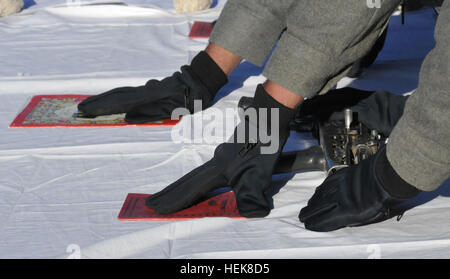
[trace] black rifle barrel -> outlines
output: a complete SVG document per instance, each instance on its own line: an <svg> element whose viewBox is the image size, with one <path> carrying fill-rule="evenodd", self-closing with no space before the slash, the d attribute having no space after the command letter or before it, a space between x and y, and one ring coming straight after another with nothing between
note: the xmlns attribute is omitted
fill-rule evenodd
<svg viewBox="0 0 450 279"><path fill-rule="evenodd" d="M295 172L306 171L327 171L327 165L324 153L321 146L313 146L309 148L304 150L286 152L282 153L280 158L278 162L275 167L274 174L279 174Z"/></svg>

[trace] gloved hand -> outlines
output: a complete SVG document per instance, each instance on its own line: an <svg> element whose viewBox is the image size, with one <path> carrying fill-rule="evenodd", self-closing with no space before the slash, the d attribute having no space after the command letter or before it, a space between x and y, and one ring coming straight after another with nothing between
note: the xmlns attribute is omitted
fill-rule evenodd
<svg viewBox="0 0 450 279"><path fill-rule="evenodd" d="M237 206L241 215L245 217L263 217L270 213L270 204L265 195L265 191L270 187L273 170L289 134L289 123L296 112L280 104L275 100L259 85L256 91L252 105L246 110L256 109L257 120L250 117L242 119L240 124L236 127L235 132L228 142L219 145L216 149L213 158L203 165L195 169L161 191L149 197L146 201L146 205L160 214L172 213L191 206L196 203L209 192L215 189L228 186L232 188L236 197ZM271 108L279 108L279 122L271 124ZM275 135L279 124L278 136L269 142L262 141L260 135ZM267 119L263 119L259 109L267 109ZM246 130L246 135L239 141L239 132ZM257 134L251 135L252 127ZM271 145L274 150L267 150Z"/></svg>
<svg viewBox="0 0 450 279"><path fill-rule="evenodd" d="M386 154L386 149L382 148L378 153L357 165L353 165L339 170L334 174L328 177L316 190L313 196L308 202L307 206L302 209L299 215L300 221L304 223L307 229L320 232L336 230L344 227L359 226L383 221L392 217L391 213L391 209L400 203L416 196L421 191L404 181L394 170L387 159Z"/></svg>
<svg viewBox="0 0 450 279"><path fill-rule="evenodd" d="M323 120L327 120L339 118L343 119L342 114L344 109L349 108L358 113L358 120L369 128L377 131L388 137L402 115L408 96L397 95L384 91L367 91L351 88L341 88L329 92L323 95L316 96L303 102L300 111L300 116L304 116L313 114L318 116Z"/></svg>
<svg viewBox="0 0 450 279"><path fill-rule="evenodd" d="M121 113L126 113L126 122L135 124L170 119L173 109L182 107L187 108L192 114L194 110L194 100L202 100L202 109L206 109L211 105L215 95L222 86L226 84L227 80L227 76L209 56L206 52L200 52L192 61L190 66L182 66L180 71L160 81L154 80L148 81L144 86L134 87L125 87L117 88L101 94L87 98L77 106L80 111L88 117L93 117Z"/></svg>

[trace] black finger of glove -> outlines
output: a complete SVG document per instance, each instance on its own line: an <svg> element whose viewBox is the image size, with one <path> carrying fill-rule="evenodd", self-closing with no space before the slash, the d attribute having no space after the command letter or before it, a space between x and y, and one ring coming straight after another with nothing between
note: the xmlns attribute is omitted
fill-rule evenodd
<svg viewBox="0 0 450 279"><path fill-rule="evenodd" d="M314 97L305 101L300 108L299 117L303 116L314 115L322 121L326 121L339 119L343 119L343 110L349 108L358 113L358 120L369 128L376 130L386 136L389 136L392 130L402 115L408 96L397 95L384 91L367 91L351 88L341 88L329 92L325 94Z"/></svg>
<svg viewBox="0 0 450 279"><path fill-rule="evenodd" d="M161 191L151 196L146 199L146 206L154 209L159 214L169 214L190 207L199 201L210 191L226 186L227 182L221 172L221 166L218 166L216 161L213 159L203 165L195 169L167 187Z"/></svg>
<svg viewBox="0 0 450 279"><path fill-rule="evenodd" d="M157 101L153 100L142 102L127 113L125 120L127 123L134 124L170 119L173 111L177 108L185 108L192 114L196 108L195 101L199 102L198 109L202 110L208 108L211 104L213 100L213 95L211 95L206 87L200 82L196 78L188 66L183 66L181 69L181 73L177 72L171 78L167 78L161 81L160 88L163 88L158 91L166 93L164 95L157 99ZM177 84L172 80L178 80Z"/></svg>
<svg viewBox="0 0 450 279"><path fill-rule="evenodd" d="M408 96L397 95L384 91L378 91L367 98L362 100L350 108L354 111L358 112L358 117L359 121L366 125L368 128L376 130L384 135L388 137L400 118L403 114L404 109Z"/></svg>
<svg viewBox="0 0 450 279"><path fill-rule="evenodd" d="M235 193L237 206L241 215L248 218L266 217L270 212L272 208L267 196L267 192L270 187L273 170L275 164L278 156L268 155L247 162L249 166L245 166L245 175L241 175L236 181L231 182L232 188Z"/></svg>
<svg viewBox="0 0 450 279"><path fill-rule="evenodd" d="M90 116L96 116L130 112L143 104L148 104L170 98L174 99L177 104L184 105L185 101L185 94L187 87L179 77L181 73L177 72L175 74L160 81L154 80L149 80L144 86L134 87L127 87L117 88L101 94L87 98L78 105L78 109L83 113Z"/></svg>
<svg viewBox="0 0 450 279"><path fill-rule="evenodd" d="M141 103L147 102L149 97L146 93L146 87L157 84L156 79L148 82L146 86L133 87L122 87L111 90L101 94L89 97L82 101L78 106L78 110L88 116L97 116L124 113L129 111Z"/></svg>
<svg viewBox="0 0 450 279"><path fill-rule="evenodd" d="M318 188L309 201L307 206L300 211L299 220L305 224L305 228L315 231L330 231L339 229L344 227L359 226L383 221L391 217L390 213L390 209L396 205L418 194L418 190L405 182L389 171L386 179L386 168L380 166L386 166L386 157L384 148L375 155L361 162L360 164L341 169L326 179ZM401 197L395 197L390 193L402 193ZM384 170L380 175L378 170ZM400 186L404 188L399 190Z"/></svg>
<svg viewBox="0 0 450 279"><path fill-rule="evenodd" d="M301 117L312 115L318 117L323 120L328 120L333 113L342 111L346 108L351 107L357 104L363 100L371 96L375 92L371 91L366 91L348 87L332 90L327 93L322 95L318 95L312 98L305 100L302 104L300 108L299 115Z"/></svg>
<svg viewBox="0 0 450 279"><path fill-rule="evenodd" d="M140 124L170 119L174 118L178 118L183 115L172 115L173 111L173 108L184 107L184 103L176 102L180 100L178 100L175 98L171 99L163 99L165 100L150 103L144 106L140 106L125 114L125 122L132 124Z"/></svg>
<svg viewBox="0 0 450 279"><path fill-rule="evenodd" d="M249 218L264 217L270 214L271 206L266 193L271 184L272 174L281 152L284 142L280 142L280 150L272 154L262 154L261 147L264 145L260 143L255 144L247 143L238 144L232 143L225 143L219 146L215 157L222 162L228 162L227 167L222 171L228 182L228 186L234 191L237 205L240 215ZM229 154L235 154L230 157Z"/></svg>
<svg viewBox="0 0 450 279"><path fill-rule="evenodd" d="M358 165L342 169L324 181L321 187L322 191L316 191L308 205L300 211L299 218L305 225L308 230L319 231L330 231L353 225L360 224L370 221L379 213L384 212L383 201L388 198L375 183L373 175L370 175L373 163L371 159L367 159Z"/></svg>

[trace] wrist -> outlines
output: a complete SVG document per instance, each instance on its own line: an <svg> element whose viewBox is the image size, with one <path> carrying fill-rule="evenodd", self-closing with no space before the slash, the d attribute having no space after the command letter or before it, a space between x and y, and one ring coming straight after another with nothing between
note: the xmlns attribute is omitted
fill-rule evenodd
<svg viewBox="0 0 450 279"><path fill-rule="evenodd" d="M289 124L296 114L296 110L288 107L278 101L269 94L262 85L258 85L255 93L252 106L256 109L264 108L267 109L267 120L268 122L266 127L273 129L276 127L271 127L271 123L275 123L278 124L279 134L287 137L290 131ZM272 109L278 110L278 121L273 122L272 119L273 115L272 113Z"/></svg>
<svg viewBox="0 0 450 279"><path fill-rule="evenodd" d="M382 148L382 149L378 151L377 158L375 164L375 174L384 190L393 198L403 200L407 200L412 198L418 195L421 191L412 185L403 180L397 173L392 166L388 160L386 153L386 148Z"/></svg>
<svg viewBox="0 0 450 279"><path fill-rule="evenodd" d="M206 88L211 95L213 99L217 93L228 81L228 77L214 61L205 51L202 51L194 57L191 63L190 67L193 73Z"/></svg>

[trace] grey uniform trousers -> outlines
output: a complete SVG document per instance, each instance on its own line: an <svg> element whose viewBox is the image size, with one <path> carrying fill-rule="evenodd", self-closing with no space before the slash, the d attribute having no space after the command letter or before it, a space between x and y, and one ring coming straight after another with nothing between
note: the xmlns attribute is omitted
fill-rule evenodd
<svg viewBox="0 0 450 279"><path fill-rule="evenodd" d="M381 8L369 8L366 0L271 0L228 0L211 34L210 41L219 45L252 63L262 66L276 43L277 45L264 70L263 76L304 97L311 97L319 93L324 93L328 91L344 76L354 62L365 55L371 48L384 29L393 11L398 5L401 0L381 0ZM287 29L277 43L278 38L285 28Z"/></svg>
<svg viewBox="0 0 450 279"><path fill-rule="evenodd" d="M385 27L392 13L401 0L380 0L381 6L370 5L378 1L354 0L281 0L276 1L260 0L228 0L211 34L210 41L255 64L262 66L273 50L263 73L265 77L306 98L329 91L350 69L351 65L369 51ZM387 152L389 160L400 176L409 183L423 190L434 190L449 176L449 117L448 113L449 99L449 28L448 3L444 3L436 33L441 38L436 48L427 58L422 71L420 86L407 103L404 116L392 133Z"/></svg>

